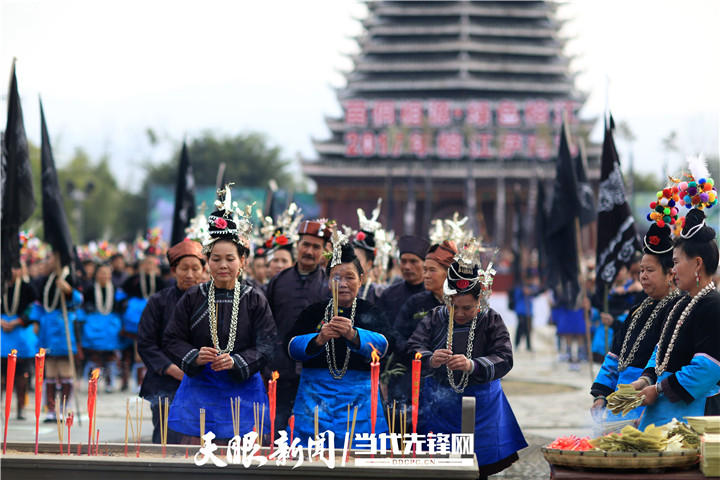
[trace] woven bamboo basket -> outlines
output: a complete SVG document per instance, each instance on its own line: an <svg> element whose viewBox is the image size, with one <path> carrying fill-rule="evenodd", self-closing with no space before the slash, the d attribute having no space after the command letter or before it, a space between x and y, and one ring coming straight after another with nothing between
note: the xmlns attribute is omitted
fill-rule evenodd
<svg viewBox="0 0 720 480"><path fill-rule="evenodd" d="M597 450L585 451L575 451L552 449L543 446L541 450L547 462L553 465L581 468L612 469L656 469L689 467L698 463L700 451L696 449L671 452L605 452Z"/></svg>

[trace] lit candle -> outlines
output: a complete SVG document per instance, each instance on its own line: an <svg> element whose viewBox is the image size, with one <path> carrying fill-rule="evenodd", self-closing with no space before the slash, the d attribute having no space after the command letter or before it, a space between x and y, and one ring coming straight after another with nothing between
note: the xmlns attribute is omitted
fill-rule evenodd
<svg viewBox="0 0 720 480"><path fill-rule="evenodd" d="M11 407L12 396L14 385L14 378L16 369L17 351L18 350L12 349L8 356L7 370L6 389L5 421L4 439L3 448L3 455L6 451L7 434L9 418Z"/></svg>
<svg viewBox="0 0 720 480"><path fill-rule="evenodd" d="M380 357L376 348L371 343L372 350L371 357L372 361L370 365L371 369L371 388L370 395L371 413L370 411L371 419L371 433L375 434L375 429L377 414L377 404L378 398Z"/></svg>
<svg viewBox="0 0 720 480"><path fill-rule="evenodd" d="M97 384L100 370L97 368L92 371L88 386L88 398L87 403L89 422L88 445L88 455L91 454L93 443L92 439L94 430L95 410L97 394Z"/></svg>
<svg viewBox="0 0 720 480"><path fill-rule="evenodd" d="M292 445L294 437L294 429L295 419L294 415L291 415L288 420L288 424L290 428L290 444Z"/></svg>
<svg viewBox="0 0 720 480"><path fill-rule="evenodd" d="M45 349L40 347L39 353L35 355L35 362L36 372L35 376L36 380L35 397L35 406L36 428L35 454L38 455L39 425L39 420L41 409L43 379L44 375L45 355Z"/></svg>
<svg viewBox="0 0 720 480"><path fill-rule="evenodd" d="M279 377L279 371L273 371L271 377L271 378L268 382L269 410L269 414L271 425L271 437L270 450L272 455L274 448L275 427L276 409L276 398L277 380Z"/></svg>
<svg viewBox="0 0 720 480"><path fill-rule="evenodd" d="M416 434L417 432L418 412L419 404L420 377L421 373L421 362L422 354L417 351L415 358L412 362L412 398L411 396L412 404L412 421L413 433Z"/></svg>

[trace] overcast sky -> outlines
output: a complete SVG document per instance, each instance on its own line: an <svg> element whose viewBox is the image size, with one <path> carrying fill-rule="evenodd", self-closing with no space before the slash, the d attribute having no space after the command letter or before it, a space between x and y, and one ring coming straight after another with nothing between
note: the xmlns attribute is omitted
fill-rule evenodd
<svg viewBox="0 0 720 480"><path fill-rule="evenodd" d="M344 85L342 71L352 67L346 55L357 50L353 37L362 30L355 18L366 15L364 4L353 0L173 1L58 0L54 1L0 0L0 78L9 79L12 58L17 56L17 72L29 140L40 143L38 95L42 97L57 162L61 164L71 156L75 147L82 147L94 158L107 153L122 186L137 186L142 179L142 163L166 160L171 142L193 136L206 129L232 134L244 131L263 131L288 157L316 158L311 139L329 137L323 117L341 114L333 89ZM572 66L578 74L576 86L591 94L581 113L585 117L601 117L607 93L615 119L627 122L637 137L634 147L636 169L658 172L665 157L660 141L675 129L682 152L718 155L720 98L720 3L716 0L603 0L573 0L559 10L568 21L563 31L570 39L567 52L577 57ZM150 127L169 141L153 150L143 132ZM3 128L6 116L6 85L2 90ZM599 121L593 138L599 139L601 126ZM622 154L627 146L618 141Z"/></svg>

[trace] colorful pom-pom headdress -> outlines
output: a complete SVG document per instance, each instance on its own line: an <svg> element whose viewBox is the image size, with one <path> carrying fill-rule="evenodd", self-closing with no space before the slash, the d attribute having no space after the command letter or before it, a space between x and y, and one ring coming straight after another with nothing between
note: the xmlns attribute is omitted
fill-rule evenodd
<svg viewBox="0 0 720 480"><path fill-rule="evenodd" d="M705 224L705 215L703 210L715 206L718 202L717 191L714 185L714 180L710 177L705 158L701 155L687 157L690 174L683 172L677 179L670 177L677 185L673 188L678 188L678 204L691 210L682 221L682 229L679 234L683 239L691 239Z"/></svg>

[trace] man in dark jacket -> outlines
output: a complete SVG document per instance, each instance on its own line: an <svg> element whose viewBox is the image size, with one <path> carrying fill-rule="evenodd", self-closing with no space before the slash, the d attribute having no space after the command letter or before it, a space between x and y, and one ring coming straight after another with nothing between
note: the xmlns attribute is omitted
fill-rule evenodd
<svg viewBox="0 0 720 480"><path fill-rule="evenodd" d="M428 240L424 238L406 235L399 239L398 244L403 280L388 287L383 293L376 305L385 315L389 319L395 319L403 304L413 295L425 290L423 282L423 267L425 258L430 245Z"/></svg>
<svg viewBox="0 0 720 480"><path fill-rule="evenodd" d="M282 430L286 427L288 419L291 414L299 384L301 365L291 359L283 347L283 340L288 332L292 329L300 314L306 307L316 302L328 299L330 295L326 274L319 266L327 241L331 238L333 225L325 219L302 222L298 228L299 239L297 245L297 263L292 267L280 272L270 280L267 286L266 297L271 308L278 332L276 346L273 357L263 372L266 381L274 370L280 374L277 382L276 429Z"/></svg>
<svg viewBox="0 0 720 480"><path fill-rule="evenodd" d="M162 349L163 334L168 323L172 317L176 304L188 288L202 282L206 262L201 252L202 247L200 243L190 240L184 240L168 250L167 255L172 272L176 279L176 285L164 289L151 296L141 316L137 334L138 352L147 369L139 395L150 402L153 422L153 443L161 444L160 429L160 405L164 398L168 398L168 404L172 403L175 394L183 377L183 371L169 359ZM181 443L182 435L168 429L167 442L171 444Z"/></svg>

